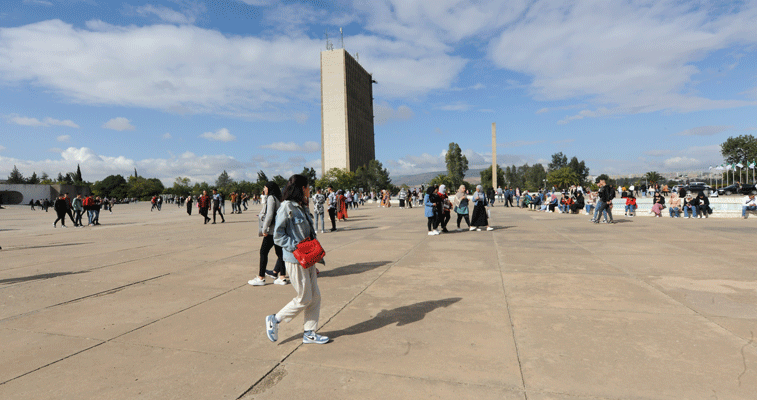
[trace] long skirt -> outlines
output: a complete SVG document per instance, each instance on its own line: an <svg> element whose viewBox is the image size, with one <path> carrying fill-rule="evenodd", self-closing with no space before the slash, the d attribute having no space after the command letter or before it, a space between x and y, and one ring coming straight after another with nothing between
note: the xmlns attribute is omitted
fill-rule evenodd
<svg viewBox="0 0 757 400"><path fill-rule="evenodd" d="M471 226L475 227L488 226L488 220L486 211L486 207L483 204L483 202L479 202L479 204L475 205L473 211L471 223Z"/></svg>

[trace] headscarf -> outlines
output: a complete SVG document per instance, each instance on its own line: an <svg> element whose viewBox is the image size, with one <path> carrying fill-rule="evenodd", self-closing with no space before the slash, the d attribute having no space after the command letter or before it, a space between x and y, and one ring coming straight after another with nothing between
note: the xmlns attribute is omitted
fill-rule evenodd
<svg viewBox="0 0 757 400"><path fill-rule="evenodd" d="M454 206L458 207L461 203L462 199L466 197L466 193L465 185L461 185L456 193L456 194L452 200Z"/></svg>
<svg viewBox="0 0 757 400"><path fill-rule="evenodd" d="M483 192L483 186L481 185L477 185L476 187L476 191L481 192Z"/></svg>
<svg viewBox="0 0 757 400"><path fill-rule="evenodd" d="M679 194L675 192L673 192L672 194L671 192L670 206L674 208L680 206L680 201Z"/></svg>
<svg viewBox="0 0 757 400"><path fill-rule="evenodd" d="M443 184L439 186L438 192L441 194L445 194L446 192L446 185Z"/></svg>

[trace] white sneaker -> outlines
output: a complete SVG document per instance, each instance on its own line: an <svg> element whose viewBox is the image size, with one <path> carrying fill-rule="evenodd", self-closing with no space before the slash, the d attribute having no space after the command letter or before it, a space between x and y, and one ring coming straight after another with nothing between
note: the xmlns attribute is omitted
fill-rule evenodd
<svg viewBox="0 0 757 400"><path fill-rule="evenodd" d="M274 284L279 285L286 285L290 282L289 281L288 279L283 279L279 277L274 282Z"/></svg>
<svg viewBox="0 0 757 400"><path fill-rule="evenodd" d="M476 231L483 231L479 228L477 228Z"/></svg>
<svg viewBox="0 0 757 400"><path fill-rule="evenodd" d="M474 231L476 228L475 227L471 227L470 226L469 231Z"/></svg>
<svg viewBox="0 0 757 400"><path fill-rule="evenodd" d="M495 229L491 227L487 227L486 231L487 230L488 231L492 231Z"/></svg>
<svg viewBox="0 0 757 400"><path fill-rule="evenodd" d="M436 234L434 233L435 231L430 231L429 230L428 235L431 236L432 236Z"/></svg>
<svg viewBox="0 0 757 400"><path fill-rule="evenodd" d="M265 284L265 279L261 279L260 277L256 277L253 279L248 281L248 284L254 286L264 286Z"/></svg>

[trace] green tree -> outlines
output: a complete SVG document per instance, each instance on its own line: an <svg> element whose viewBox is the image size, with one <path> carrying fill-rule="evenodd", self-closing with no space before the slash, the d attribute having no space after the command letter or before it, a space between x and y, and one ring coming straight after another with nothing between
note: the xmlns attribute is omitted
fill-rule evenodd
<svg viewBox="0 0 757 400"><path fill-rule="evenodd" d="M334 187L335 190L341 189L346 190L355 188L355 173L351 172L346 169L332 168L323 175L317 182L316 186L324 188L330 185Z"/></svg>
<svg viewBox="0 0 757 400"><path fill-rule="evenodd" d="M542 164L538 163L528 168L524 172L525 188L531 191L535 191L541 188L544 188L547 175L546 171Z"/></svg>
<svg viewBox="0 0 757 400"><path fill-rule="evenodd" d="M56 180L57 183L64 183L65 181L65 179L62 173L59 172L59 173Z"/></svg>
<svg viewBox="0 0 757 400"><path fill-rule="evenodd" d="M453 188L457 188L459 185L456 186L452 180L449 174L439 174L433 178L428 182L428 186L439 185L444 185L448 188L448 192Z"/></svg>
<svg viewBox="0 0 757 400"><path fill-rule="evenodd" d="M218 189L220 191L227 191L228 188L232 185L233 185L234 181L225 170L219 175L219 176L216 180L215 185Z"/></svg>
<svg viewBox="0 0 757 400"><path fill-rule="evenodd" d="M512 188L525 188L525 181L522 175L523 174L519 174L518 169L515 165L506 167L505 171L505 175L506 185Z"/></svg>
<svg viewBox="0 0 757 400"><path fill-rule="evenodd" d="M648 171L644 176L645 180L650 184L661 183L662 185L664 178L656 171Z"/></svg>
<svg viewBox="0 0 757 400"><path fill-rule="evenodd" d="M445 157L447 169L447 175L453 187L458 187L464 180L465 174L468 170L468 161L465 155L463 155L461 149L457 143L451 142Z"/></svg>
<svg viewBox="0 0 757 400"><path fill-rule="evenodd" d="M492 168L491 166L485 169L480 172L481 181L481 185L486 189L491 188L492 182ZM506 186L505 179L505 171L497 164L497 186Z"/></svg>
<svg viewBox="0 0 757 400"><path fill-rule="evenodd" d="M583 184L586 180L589 173L589 168L585 164L583 160L579 162L577 157L573 156L567 166L570 168L578 175L580 184Z"/></svg>
<svg viewBox="0 0 757 400"><path fill-rule="evenodd" d="M77 169L76 174L74 179L75 183L79 184L83 183L83 179L81 171L80 166L81 165L77 164Z"/></svg>
<svg viewBox="0 0 757 400"><path fill-rule="evenodd" d="M757 138L751 135L741 135L737 137L729 137L725 142L721 144L721 152L727 164L736 164L740 163L747 165L753 161L757 160Z"/></svg>
<svg viewBox="0 0 757 400"><path fill-rule="evenodd" d="M552 155L552 161L548 165L548 171L555 171L567 166L568 166L567 156L560 152Z"/></svg>
<svg viewBox="0 0 757 400"><path fill-rule="evenodd" d="M381 162L377 160L371 160L364 166L358 167L354 174L354 188L361 188L366 191L377 191L385 189L395 192L396 188L391 182L388 171L383 166Z"/></svg>
<svg viewBox="0 0 757 400"><path fill-rule="evenodd" d="M261 170L257 172L257 183L260 184L265 185L269 180L266 175L262 170Z"/></svg>
<svg viewBox="0 0 757 400"><path fill-rule="evenodd" d="M272 180L279 186L283 193L284 188L285 188L288 182L288 179L280 175L275 175Z"/></svg>
<svg viewBox="0 0 757 400"><path fill-rule="evenodd" d="M185 197L189 195L191 191L190 184L190 179L187 177L177 177L174 182L173 186L170 189L171 194L174 194L178 196L185 196Z"/></svg>
<svg viewBox="0 0 757 400"><path fill-rule="evenodd" d="M307 177L310 185L314 185L317 179L316 171L312 168L304 167L302 173L301 171L300 175Z"/></svg>
<svg viewBox="0 0 757 400"><path fill-rule="evenodd" d="M29 177L26 181L27 183L32 184L38 184L40 183L40 179L37 177L36 172L33 172L32 176Z"/></svg>
<svg viewBox="0 0 757 400"><path fill-rule="evenodd" d="M12 184L22 184L26 182L23 176L16 166L15 164L12 171L10 175L8 176L7 183Z"/></svg>
<svg viewBox="0 0 757 400"><path fill-rule="evenodd" d="M128 193L128 185L126 179L121 175L111 175L100 181L95 182L92 186L92 191L94 195L98 196L122 198L127 197Z"/></svg>
<svg viewBox="0 0 757 400"><path fill-rule="evenodd" d="M572 185L578 185L582 183L582 182L578 174L570 167L566 166L557 170L551 171L547 174L547 180L548 184L554 185L559 189L564 189L568 188Z"/></svg>

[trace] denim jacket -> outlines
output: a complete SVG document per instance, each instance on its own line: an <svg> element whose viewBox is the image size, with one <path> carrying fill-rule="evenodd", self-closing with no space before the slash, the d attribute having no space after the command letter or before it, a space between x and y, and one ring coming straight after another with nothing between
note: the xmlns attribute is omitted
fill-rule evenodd
<svg viewBox="0 0 757 400"><path fill-rule="evenodd" d="M312 228L313 224L312 219L308 211L298 204L287 200L282 203L277 212L274 233L274 243L283 248L283 261L291 263L299 263L292 253L296 249L296 245L306 238L311 236L315 238L316 234Z"/></svg>

